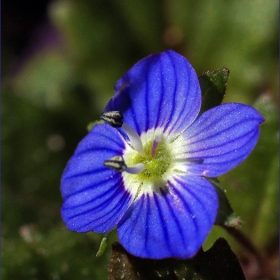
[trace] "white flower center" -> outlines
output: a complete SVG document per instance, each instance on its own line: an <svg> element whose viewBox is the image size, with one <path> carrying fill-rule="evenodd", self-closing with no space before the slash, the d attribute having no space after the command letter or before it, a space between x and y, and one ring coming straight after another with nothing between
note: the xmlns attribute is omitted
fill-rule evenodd
<svg viewBox="0 0 280 280"><path fill-rule="evenodd" d="M161 190L165 191L167 179L170 175L173 164L172 160L171 145L168 140L160 131L151 130L146 133L142 134L140 138L137 134L137 140L135 139L136 135L134 134L130 144L125 151L123 157L127 168L126 172L122 173L126 189L136 197L145 193L157 192ZM127 125L122 127L127 131ZM135 169L138 168L138 172L136 175ZM131 137L128 132L129 139L131 139ZM132 175L131 169L134 171Z"/></svg>
<svg viewBox="0 0 280 280"><path fill-rule="evenodd" d="M154 139L143 145L143 154L140 154L139 152L132 149L124 155L125 162L128 167L138 165L136 164L143 163L144 167L143 171L138 174L136 174L140 179L144 181L149 180L149 181L162 178L162 177L169 167L171 162L171 158L166 144L164 141L158 142Z"/></svg>

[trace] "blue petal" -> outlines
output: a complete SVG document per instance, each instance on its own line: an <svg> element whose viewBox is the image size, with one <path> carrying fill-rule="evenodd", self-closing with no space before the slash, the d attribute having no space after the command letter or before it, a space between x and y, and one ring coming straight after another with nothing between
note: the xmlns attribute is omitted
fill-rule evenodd
<svg viewBox="0 0 280 280"><path fill-rule="evenodd" d="M79 144L74 154L68 163L62 177L61 186L61 191L64 203L61 209L62 217L68 228L74 231L83 232L91 231L100 232L105 232L109 230L117 224L127 209L132 199L130 195L124 188L121 173L115 171L108 168L103 165L104 161L109 159L117 155L122 155L125 145L123 140L117 130L106 124L101 125L96 125L84 139Z"/></svg>
<svg viewBox="0 0 280 280"><path fill-rule="evenodd" d="M256 145L259 135L259 124L264 121L263 117L252 107L246 105L233 103L226 103L203 113L184 133L185 143L185 154L182 156L189 160L186 162L186 170L190 173L196 175L201 175L209 177L215 177L223 174L236 166L244 160L250 153ZM178 154L183 151L179 150L177 155L183 157Z"/></svg>
<svg viewBox="0 0 280 280"><path fill-rule="evenodd" d="M122 112L124 116L124 120L140 134L152 128L162 127L163 131L168 133L171 132L178 133L190 125L198 115L201 104L201 93L198 79L194 70L187 60L182 56L172 51L167 51L160 54L154 54L140 61L131 68L117 83L115 87L115 94L106 106L105 111L110 111L117 110Z"/></svg>
<svg viewBox="0 0 280 280"><path fill-rule="evenodd" d="M118 233L120 241L125 248L132 254L140 257L147 258L159 259L171 257L180 258L190 258L199 250L212 227L215 220L218 208L218 199L216 191L212 185L204 178L196 176L189 176L185 175L168 182L169 188L168 193L155 193L151 196L147 195L143 195L140 199L136 201L126 218L121 221L118 227Z"/></svg>

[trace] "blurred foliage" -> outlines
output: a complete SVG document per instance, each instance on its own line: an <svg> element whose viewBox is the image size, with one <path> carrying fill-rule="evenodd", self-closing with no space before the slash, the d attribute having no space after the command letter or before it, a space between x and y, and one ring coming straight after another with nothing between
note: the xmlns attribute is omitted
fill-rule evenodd
<svg viewBox="0 0 280 280"><path fill-rule="evenodd" d="M2 123L2 279L107 279L110 249L100 258L95 257L102 236L93 233L83 234L69 232L62 223L59 210L61 203L59 188L61 173L77 144L87 132L87 124L98 118L113 92L114 83L138 60L150 54L172 48L186 56L200 75L226 66L231 72L224 101L241 102L255 106L267 120L261 125L260 140L255 150L245 162L219 179L226 190L231 205L243 222L242 231L251 238L266 260L263 270L273 279L277 279L278 233L278 35L278 1L271 0L255 1L234 1L218 0L212 1L180 0L150 1L106 0L54 0L48 7L48 23L20 57L16 56L3 41ZM219 236L224 236L240 258L248 257L246 251L241 247L222 229L215 226L204 247L209 248ZM254 279L255 275L247 273L247 279Z"/></svg>

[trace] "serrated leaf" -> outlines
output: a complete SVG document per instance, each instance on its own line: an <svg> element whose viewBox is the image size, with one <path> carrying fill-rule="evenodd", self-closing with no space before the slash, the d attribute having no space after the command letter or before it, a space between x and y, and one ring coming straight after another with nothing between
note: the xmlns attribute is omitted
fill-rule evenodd
<svg viewBox="0 0 280 280"><path fill-rule="evenodd" d="M236 280L241 280L245 279L237 258L232 251L225 239L221 238L214 243L212 248L205 252L201 250L191 259L184 260L172 259L172 258L160 260L142 259L129 254L119 243L114 243L112 246L112 254L109 272L109 280L115 280L121 279L124 280L149 280L164 279L168 280L172 279L177 280L183 279L188 280L215 280L219 279Z"/></svg>
<svg viewBox="0 0 280 280"><path fill-rule="evenodd" d="M226 92L226 89L227 81L229 77L229 69L225 67L222 67L224 68L211 72L207 72L203 74L203 75L199 77L199 81L202 93L202 103L200 113L201 114L206 111L216 106L220 105L223 99Z"/></svg>

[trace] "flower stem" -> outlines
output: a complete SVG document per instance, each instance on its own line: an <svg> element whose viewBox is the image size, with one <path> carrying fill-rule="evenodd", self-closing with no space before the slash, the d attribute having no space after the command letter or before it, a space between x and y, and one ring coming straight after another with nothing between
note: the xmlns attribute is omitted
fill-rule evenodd
<svg viewBox="0 0 280 280"><path fill-rule="evenodd" d="M240 244L254 257L259 268L261 273L263 274L264 272L264 261L263 257L261 253L258 249L250 240L247 236L246 236L239 230L237 228L231 227L225 225L223 226L222 226L230 235L234 237L236 241Z"/></svg>

